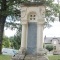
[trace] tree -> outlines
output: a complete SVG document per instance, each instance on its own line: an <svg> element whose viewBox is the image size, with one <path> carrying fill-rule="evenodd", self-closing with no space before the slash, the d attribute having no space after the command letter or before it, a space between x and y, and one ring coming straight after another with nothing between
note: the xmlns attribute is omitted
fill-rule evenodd
<svg viewBox="0 0 60 60"><path fill-rule="evenodd" d="M8 37L4 36L3 39L2 47L7 48L11 47L10 46L10 41Z"/></svg>
<svg viewBox="0 0 60 60"><path fill-rule="evenodd" d="M11 48L18 49L20 48L21 40L21 36L14 35L13 37L10 37L11 47Z"/></svg>
<svg viewBox="0 0 60 60"><path fill-rule="evenodd" d="M19 49L20 48L21 40L21 25L20 25L16 33L17 34L12 37L10 37L11 47L15 49Z"/></svg>
<svg viewBox="0 0 60 60"><path fill-rule="evenodd" d="M52 51L53 49L53 45L47 45L46 48L48 51Z"/></svg>
<svg viewBox="0 0 60 60"><path fill-rule="evenodd" d="M0 53L1 55L2 43L3 37L4 27L6 20L6 19L8 16L12 16L14 18L16 18L14 17L20 15L20 10L18 8L18 4L19 6L22 0L0 0ZM10 20L11 23L9 24L13 24L12 23L11 21L15 21L15 19ZM12 25L17 26L15 24ZM16 8L16 6L17 6L17 7Z"/></svg>

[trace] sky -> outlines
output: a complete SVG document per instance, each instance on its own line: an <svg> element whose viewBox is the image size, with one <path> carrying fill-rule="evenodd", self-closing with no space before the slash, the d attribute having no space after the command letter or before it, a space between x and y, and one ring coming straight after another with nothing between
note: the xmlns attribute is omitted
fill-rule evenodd
<svg viewBox="0 0 60 60"><path fill-rule="evenodd" d="M60 0L56 0L54 0L54 3L58 3L58 1L60 2Z"/></svg>
<svg viewBox="0 0 60 60"><path fill-rule="evenodd" d="M16 35L16 30L12 30L8 28L9 29L4 30L4 35L6 35L8 37L14 36L15 33Z"/></svg>
<svg viewBox="0 0 60 60"><path fill-rule="evenodd" d="M54 21L56 22L52 23L52 27L50 28L45 28L44 31L44 37L46 35L48 37L60 37L60 22Z"/></svg>
<svg viewBox="0 0 60 60"><path fill-rule="evenodd" d="M45 28L43 34L44 36L51 37L60 37L60 22L58 20L60 19L56 18L54 24L53 22L49 23L53 26L49 28Z"/></svg>

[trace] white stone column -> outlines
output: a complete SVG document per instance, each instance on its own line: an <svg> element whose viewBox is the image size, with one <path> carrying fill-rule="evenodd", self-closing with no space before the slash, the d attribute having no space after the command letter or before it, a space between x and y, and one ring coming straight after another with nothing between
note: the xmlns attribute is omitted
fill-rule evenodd
<svg viewBox="0 0 60 60"><path fill-rule="evenodd" d="M40 49L43 49L43 24L38 23L37 26L37 51L38 53Z"/></svg>
<svg viewBox="0 0 60 60"><path fill-rule="evenodd" d="M21 42L21 48L25 49L26 47L26 24L22 24L22 31Z"/></svg>

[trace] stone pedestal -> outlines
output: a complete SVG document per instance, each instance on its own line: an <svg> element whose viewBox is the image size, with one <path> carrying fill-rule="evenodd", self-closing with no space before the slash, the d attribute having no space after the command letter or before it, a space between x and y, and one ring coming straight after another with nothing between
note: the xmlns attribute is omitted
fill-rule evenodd
<svg viewBox="0 0 60 60"><path fill-rule="evenodd" d="M25 60L47 60L49 59L45 57L47 56L39 56L31 55L27 55L25 58Z"/></svg>
<svg viewBox="0 0 60 60"><path fill-rule="evenodd" d="M24 49L25 50L20 50L18 54L12 57L12 60L48 60L48 57L46 55L46 51L42 49L39 50L39 53L32 54L28 54L26 50Z"/></svg>
<svg viewBox="0 0 60 60"><path fill-rule="evenodd" d="M19 54L14 55L12 58L12 60L24 60L26 54L26 50L22 48L21 48L18 53Z"/></svg>

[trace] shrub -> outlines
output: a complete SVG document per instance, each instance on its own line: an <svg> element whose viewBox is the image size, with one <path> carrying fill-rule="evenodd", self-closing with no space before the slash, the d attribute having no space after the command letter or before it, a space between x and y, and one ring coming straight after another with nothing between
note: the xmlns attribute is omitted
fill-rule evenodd
<svg viewBox="0 0 60 60"><path fill-rule="evenodd" d="M48 51L52 51L53 49L53 45L47 45L46 48Z"/></svg>

